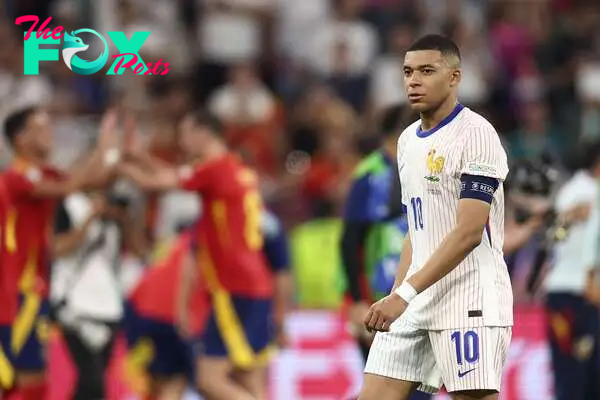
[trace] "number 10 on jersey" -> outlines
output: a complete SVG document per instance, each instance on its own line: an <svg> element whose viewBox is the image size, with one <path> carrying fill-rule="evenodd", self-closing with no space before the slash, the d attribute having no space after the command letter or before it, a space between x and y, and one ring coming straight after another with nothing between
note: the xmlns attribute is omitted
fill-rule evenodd
<svg viewBox="0 0 600 400"><path fill-rule="evenodd" d="M420 197L415 197L411 198L411 204L412 208L415 231L422 230L424 226L423 222L422 201Z"/></svg>

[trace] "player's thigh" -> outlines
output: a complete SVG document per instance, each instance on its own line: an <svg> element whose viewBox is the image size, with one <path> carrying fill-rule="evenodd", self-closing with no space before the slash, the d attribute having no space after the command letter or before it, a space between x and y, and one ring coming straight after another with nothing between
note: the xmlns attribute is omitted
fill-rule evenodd
<svg viewBox="0 0 600 400"><path fill-rule="evenodd" d="M204 355L212 358L227 357L236 368L247 370L255 367L260 360L264 361L268 358L270 346L274 337L273 325L271 319L271 299L256 299L233 296L226 293L218 293L213 296L212 311L206 325L202 339Z"/></svg>
<svg viewBox="0 0 600 400"><path fill-rule="evenodd" d="M430 331L429 334L436 362L440 370L445 387L449 393L460 392L461 396L483 396L486 400L490 394L499 391L504 367L510 343L512 332L512 327L477 327L451 330Z"/></svg>
<svg viewBox="0 0 600 400"><path fill-rule="evenodd" d="M451 393L452 400L498 400L499 396L499 392L492 390L476 390L472 391L456 392Z"/></svg>
<svg viewBox="0 0 600 400"><path fill-rule="evenodd" d="M360 397L361 400L378 399L400 400L405 399L417 388L430 392L438 392L441 383L436 369L433 353L427 331L419 329L406 322L402 317L391 326L390 332L377 334L371 347L365 369L365 377Z"/></svg>

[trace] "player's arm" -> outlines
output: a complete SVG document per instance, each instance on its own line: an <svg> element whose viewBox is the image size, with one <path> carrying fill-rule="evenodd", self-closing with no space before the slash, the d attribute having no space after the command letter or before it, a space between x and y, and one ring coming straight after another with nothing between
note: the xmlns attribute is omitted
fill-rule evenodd
<svg viewBox="0 0 600 400"><path fill-rule="evenodd" d="M394 284L392 291L393 292L399 287L406 277L407 273L412 261L412 245L409 233L407 233L403 246L398 266Z"/></svg>
<svg viewBox="0 0 600 400"><path fill-rule="evenodd" d="M367 210L367 201L369 194L369 180L367 176L354 180L351 187L346 201L343 218L344 222L340 246L342 263L348 287L348 291L351 297L352 301L356 303L365 301L365 297L361 290L360 283L360 275L365 272L363 267L364 259L361 253L370 225Z"/></svg>
<svg viewBox="0 0 600 400"><path fill-rule="evenodd" d="M184 257L182 262L179 286L179 290L177 291L176 306L177 327L181 334L186 337L190 334L189 317L189 307L188 307L197 278L195 261L191 248Z"/></svg>
<svg viewBox="0 0 600 400"><path fill-rule="evenodd" d="M274 320L276 328L278 332L278 337L283 337L284 321L290 307L290 304L293 297L293 282L290 270L290 257L287 237L279 221L274 216L268 223L272 225L270 229L268 228L272 232L266 234L263 251L272 270L275 276L274 289Z"/></svg>
<svg viewBox="0 0 600 400"><path fill-rule="evenodd" d="M483 240L484 234L488 236L487 240L492 240L489 233L486 229L489 219L491 205L494 200L494 194L508 173L507 156L496 132L491 126L471 127L463 151L461 163L461 188L455 226L445 238L422 268L407 280L407 285L401 285L396 293L403 291L402 298L411 297L425 290L444 277L458 266Z"/></svg>
<svg viewBox="0 0 600 400"><path fill-rule="evenodd" d="M145 191L165 191L179 187L180 178L177 169L173 167L162 166L151 170L145 169L141 166L135 163L127 162L120 165L118 169L120 175L131 181Z"/></svg>
<svg viewBox="0 0 600 400"><path fill-rule="evenodd" d="M471 197L463 197L459 202L457 217L457 222L454 228L446 237L430 258L420 270L408 279L408 283L419 293L425 290L444 277L454 269L481 243L488 219L491 204L488 201ZM472 175L469 180L479 178Z"/></svg>
<svg viewBox="0 0 600 400"><path fill-rule="evenodd" d="M136 152L134 153L129 153L127 156L127 160L138 165L141 168L149 172L153 172L159 170L163 168L168 168L173 166L158 158L153 156L147 152Z"/></svg>
<svg viewBox="0 0 600 400"><path fill-rule="evenodd" d="M200 192L219 179L218 171L214 168L214 164L208 162L205 166L193 167L189 165L177 168L170 166L156 164L154 170L146 170L138 165L133 163L122 163L119 167L119 173L136 184L142 189L148 191L164 191L178 188L183 190Z"/></svg>

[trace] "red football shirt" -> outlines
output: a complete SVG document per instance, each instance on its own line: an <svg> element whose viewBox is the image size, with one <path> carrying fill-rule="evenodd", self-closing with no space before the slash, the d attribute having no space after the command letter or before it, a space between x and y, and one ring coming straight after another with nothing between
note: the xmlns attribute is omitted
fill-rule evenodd
<svg viewBox="0 0 600 400"><path fill-rule="evenodd" d="M3 275L0 272L0 325L11 324L16 314L16 309L17 305L16 300L16 296L11 295L9 292L7 282ZM7 194L1 180L0 182L0 226L4 228L6 214L8 206L8 201ZM0 246L0 271L4 270L5 266L3 246ZM4 241L4 229L0 229L0 241Z"/></svg>
<svg viewBox="0 0 600 400"><path fill-rule="evenodd" d="M15 294L34 291L44 296L48 294L49 268L50 261L49 254L49 247L56 204L56 200L34 196L33 192L36 182L47 179L52 180L61 179L62 174L50 166L39 167L28 164L23 161L17 161L3 174L2 179L8 197L8 208L6 213L2 243L3 261L2 276L8 286L8 290Z"/></svg>
<svg viewBox="0 0 600 400"><path fill-rule="evenodd" d="M156 265L152 265L130 295L130 301L137 313L144 317L157 321L171 324L175 323L176 304L180 281L183 262L186 253L190 248L190 234L183 234L176 240L167 257ZM198 333L202 331L210 309L209 304L208 292L200 283L194 287L193 294L189 304L191 313L190 328L193 333Z"/></svg>
<svg viewBox="0 0 600 400"><path fill-rule="evenodd" d="M210 291L222 290L238 295L256 298L270 298L273 292L273 276L262 251L263 241L261 223L263 207L256 174L244 165L239 158L231 153L195 167L183 167L180 172L180 185L183 189L200 193L203 204L203 215L198 222L196 229L199 253L198 262Z"/></svg>

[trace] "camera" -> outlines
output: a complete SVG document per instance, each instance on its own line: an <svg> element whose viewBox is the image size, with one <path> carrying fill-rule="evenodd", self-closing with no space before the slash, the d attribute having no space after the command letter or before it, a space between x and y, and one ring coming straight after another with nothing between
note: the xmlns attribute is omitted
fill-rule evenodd
<svg viewBox="0 0 600 400"><path fill-rule="evenodd" d="M522 224L530 220L533 215L532 211L527 205L528 201L535 198L542 199L552 199L560 186L562 174L558 166L558 162L548 155L543 155L535 159L519 160L513 164L506 182L506 189L512 196L527 201L515 202L515 219L517 223ZM548 242L553 242L565 237L565 231L557 219L557 214L551 207L542 217L544 221L540 230L545 233Z"/></svg>

